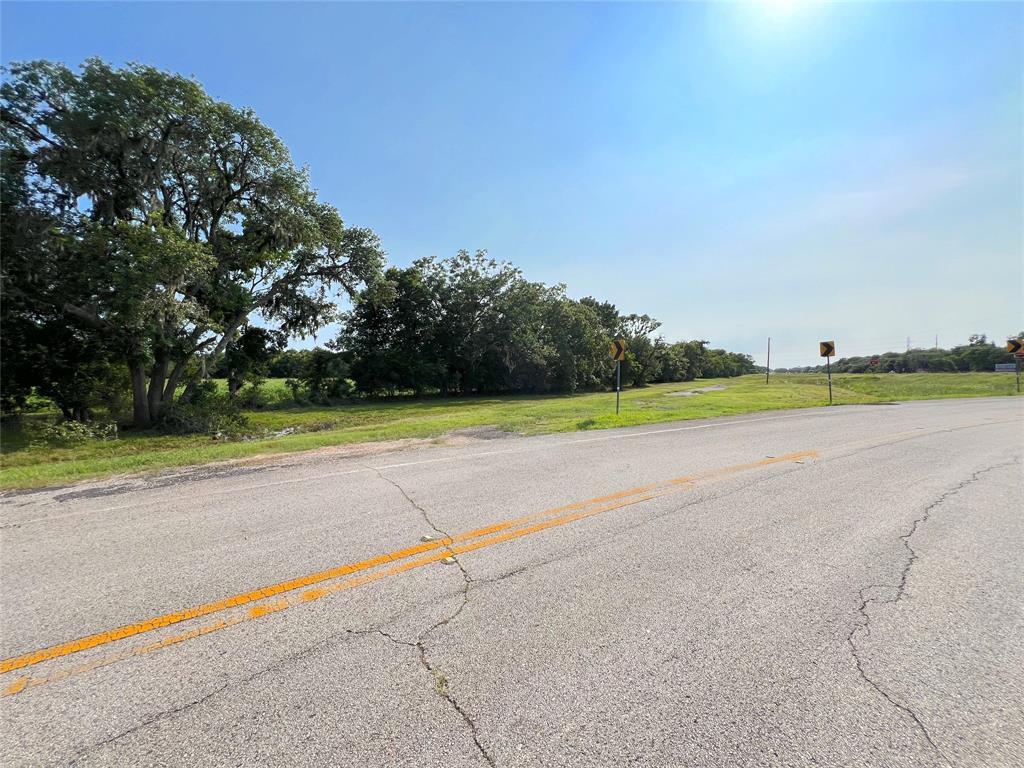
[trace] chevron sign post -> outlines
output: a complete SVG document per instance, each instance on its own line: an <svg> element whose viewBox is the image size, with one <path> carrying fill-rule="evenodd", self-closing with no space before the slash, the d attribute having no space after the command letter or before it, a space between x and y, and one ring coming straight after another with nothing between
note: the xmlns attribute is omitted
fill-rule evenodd
<svg viewBox="0 0 1024 768"><path fill-rule="evenodd" d="M1018 339L1008 339L1006 343L1006 350L1015 355L1016 369L1016 387L1018 395L1021 391L1021 361L1024 356L1024 340Z"/></svg>
<svg viewBox="0 0 1024 768"><path fill-rule="evenodd" d="M832 393L832 386L830 364L830 358L835 355L835 340L819 342L819 355L826 358L828 376L829 398L829 404L833 404Z"/></svg>
<svg viewBox="0 0 1024 768"><path fill-rule="evenodd" d="M625 351L626 347L624 339L619 338L611 342L611 354L612 358L616 363L616 414L618 414L620 409L621 373L621 362L625 356Z"/></svg>

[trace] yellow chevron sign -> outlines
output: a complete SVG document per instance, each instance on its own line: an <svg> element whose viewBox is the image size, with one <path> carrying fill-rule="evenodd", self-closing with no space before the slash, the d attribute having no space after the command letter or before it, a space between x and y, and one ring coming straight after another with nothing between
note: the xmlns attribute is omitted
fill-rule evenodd
<svg viewBox="0 0 1024 768"><path fill-rule="evenodd" d="M830 357L835 356L835 341L823 341L819 343L819 353L821 357Z"/></svg>
<svg viewBox="0 0 1024 768"><path fill-rule="evenodd" d="M624 360L626 347L624 339L616 339L611 344L611 355L613 360L618 362Z"/></svg>

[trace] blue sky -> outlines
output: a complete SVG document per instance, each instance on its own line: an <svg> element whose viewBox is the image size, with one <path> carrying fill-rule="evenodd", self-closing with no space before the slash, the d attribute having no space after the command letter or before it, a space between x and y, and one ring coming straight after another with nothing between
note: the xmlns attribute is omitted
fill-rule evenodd
<svg viewBox="0 0 1024 768"><path fill-rule="evenodd" d="M815 364L818 339L836 338L840 356L922 345L960 343L975 331L999 338L1024 328L1024 122L1022 116L1024 5L1013 3L776 3L746 4L638 4L44 3L2 3L2 60L45 58L76 64L94 54L116 63L139 61L195 76L217 98L254 108L309 169L322 198L338 206L347 221L377 230L394 264L478 247L521 267L529 279L566 283L572 296L593 295L661 319L666 338L699 338L762 358L766 335L773 336L773 365Z"/></svg>

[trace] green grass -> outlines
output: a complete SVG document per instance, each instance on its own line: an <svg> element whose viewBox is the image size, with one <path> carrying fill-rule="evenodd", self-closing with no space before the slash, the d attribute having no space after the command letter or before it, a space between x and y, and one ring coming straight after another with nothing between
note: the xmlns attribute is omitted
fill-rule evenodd
<svg viewBox="0 0 1024 768"><path fill-rule="evenodd" d="M614 414L614 393L592 393L569 396L530 396L400 399L333 406L289 407L283 380L268 381L268 408L248 413L253 430L276 432L292 427L301 430L290 435L245 441L215 441L207 436L171 436L125 430L118 440L92 442L63 448L30 446L18 430L4 429L0 470L0 488L8 489L63 484L85 479L274 453L294 452L335 445L406 438L435 438L453 430L486 425L524 434L586 430L823 405L827 404L827 383L824 374L775 375L768 386L761 375L660 385L622 392L622 414ZM1013 375L974 372L970 374L843 374L832 377L836 404L874 403L896 400L1005 395L1016 392ZM683 397L672 393L720 384L727 389Z"/></svg>

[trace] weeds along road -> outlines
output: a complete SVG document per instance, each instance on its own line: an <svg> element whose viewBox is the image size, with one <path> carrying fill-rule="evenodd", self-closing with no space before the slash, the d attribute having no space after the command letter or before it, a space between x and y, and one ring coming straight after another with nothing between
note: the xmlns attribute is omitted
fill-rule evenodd
<svg viewBox="0 0 1024 768"><path fill-rule="evenodd" d="M1004 398L792 411L609 431L516 438L342 459L323 454L3 496L2 506L2 634L0 762L12 765L366 765L385 766L694 765L1007 766L1024 764L1024 538L1022 474L1024 399Z"/></svg>

